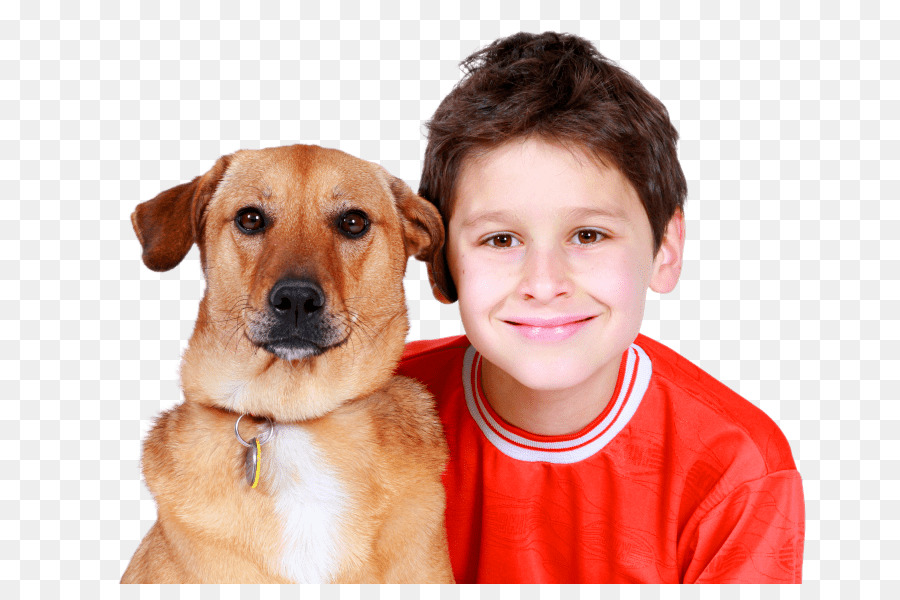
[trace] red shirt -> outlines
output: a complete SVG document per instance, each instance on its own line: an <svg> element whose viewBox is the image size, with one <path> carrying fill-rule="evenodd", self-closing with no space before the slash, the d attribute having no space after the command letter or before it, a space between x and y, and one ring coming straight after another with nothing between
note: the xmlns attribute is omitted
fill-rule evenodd
<svg viewBox="0 0 900 600"><path fill-rule="evenodd" d="M633 582L800 583L804 532L804 508L801 482L784 435L762 411L665 346L641 335L623 355L615 391L602 415L573 435L551 437L534 435L503 422L484 399L480 383L481 358L465 337L408 343L399 373L423 381L435 397L452 456L443 478L447 495L447 531L454 574L458 583L626 583Z"/></svg>

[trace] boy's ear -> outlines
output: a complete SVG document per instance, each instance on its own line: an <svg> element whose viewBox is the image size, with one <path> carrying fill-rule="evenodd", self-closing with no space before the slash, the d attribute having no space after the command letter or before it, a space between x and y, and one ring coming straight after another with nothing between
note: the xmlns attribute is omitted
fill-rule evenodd
<svg viewBox="0 0 900 600"><path fill-rule="evenodd" d="M152 199L139 204L131 216L132 225L143 250L142 259L147 267L155 271L167 271L178 265L188 252L192 244L200 240L203 219L208 202L214 193L231 160L231 154L220 158L207 173L187 183L181 184L163 192Z"/></svg>
<svg viewBox="0 0 900 600"><path fill-rule="evenodd" d="M455 288L452 299L446 294L447 284L446 268L437 271L435 264L443 265L445 233L442 217L434 205L412 191L410 187L401 179L389 175L391 189L395 197L401 218L407 257L412 256L427 263L432 291L436 299L444 303L449 303L455 300Z"/></svg>
<svg viewBox="0 0 900 600"><path fill-rule="evenodd" d="M677 284L681 271L686 231L683 211L678 208L667 225L661 245L654 259L650 285L651 289L659 293L667 293L673 290Z"/></svg>

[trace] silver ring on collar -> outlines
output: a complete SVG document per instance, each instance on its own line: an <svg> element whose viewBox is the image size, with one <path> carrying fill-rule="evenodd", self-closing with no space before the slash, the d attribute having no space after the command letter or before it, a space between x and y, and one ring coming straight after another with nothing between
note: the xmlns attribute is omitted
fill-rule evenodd
<svg viewBox="0 0 900 600"><path fill-rule="evenodd" d="M260 445L262 445L269 441L274 433L274 425L271 419L266 416L265 419L269 424L269 428L264 437L261 436L259 440ZM241 444L246 447L251 447L251 444L243 439L239 432L239 424L241 420L247 413L240 415L236 421L234 429L236 437Z"/></svg>

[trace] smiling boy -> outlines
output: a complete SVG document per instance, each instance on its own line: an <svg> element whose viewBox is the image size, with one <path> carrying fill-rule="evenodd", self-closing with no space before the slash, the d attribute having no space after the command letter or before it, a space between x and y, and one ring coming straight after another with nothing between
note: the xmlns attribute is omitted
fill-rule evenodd
<svg viewBox="0 0 900 600"><path fill-rule="evenodd" d="M431 121L420 193L439 208L448 231L445 251L428 269L438 299L458 301L466 337L409 343L400 372L424 382L435 395L452 456L444 478L447 495L447 529L455 577L459 583L740 582L800 582L804 524L801 480L782 432L759 409L666 347L639 334L648 288L661 293L673 290L680 275L685 235L683 211L686 185L676 154L677 134L663 105L633 78L575 35L521 33L495 42L465 60L466 75L440 105Z"/></svg>

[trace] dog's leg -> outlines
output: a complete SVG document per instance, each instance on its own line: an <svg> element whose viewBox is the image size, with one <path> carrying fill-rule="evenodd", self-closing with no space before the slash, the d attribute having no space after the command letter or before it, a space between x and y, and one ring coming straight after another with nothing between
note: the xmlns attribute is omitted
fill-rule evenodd
<svg viewBox="0 0 900 600"><path fill-rule="evenodd" d="M410 511L410 504L399 509L392 519L394 523L386 526L383 530L389 534L378 541L379 550L390 556L388 571L384 575L383 581L394 583L454 583L452 571L447 551L447 545L443 514L438 519L432 511L424 510ZM398 520L403 522L397 525Z"/></svg>

